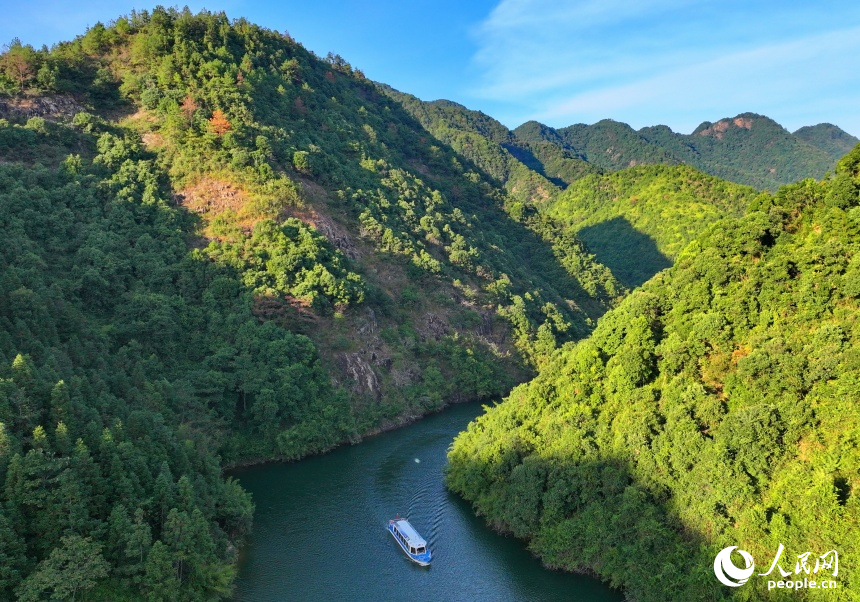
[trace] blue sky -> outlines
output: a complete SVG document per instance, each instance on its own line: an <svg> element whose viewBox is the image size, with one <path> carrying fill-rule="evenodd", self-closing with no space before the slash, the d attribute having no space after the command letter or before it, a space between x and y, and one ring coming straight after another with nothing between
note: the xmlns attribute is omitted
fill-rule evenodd
<svg viewBox="0 0 860 602"><path fill-rule="evenodd" d="M860 137L860 74L856 57L860 56L860 3L853 0L718 0L531 0L339 1L330 0L261 2L222 0L214 2L189 2L191 9L225 10L231 18L242 16L269 28L289 31L296 39L319 54L338 53L369 77L428 100L445 97L493 116L512 128L532 118L556 127L613 118L637 128L660 123L687 134L704 120L714 121L748 111L766 114L790 129L829 121ZM72 38L97 21L106 22L135 8L149 8L149 4L97 1L75 4L53 0L1 1L0 43L17 36L36 47Z"/></svg>

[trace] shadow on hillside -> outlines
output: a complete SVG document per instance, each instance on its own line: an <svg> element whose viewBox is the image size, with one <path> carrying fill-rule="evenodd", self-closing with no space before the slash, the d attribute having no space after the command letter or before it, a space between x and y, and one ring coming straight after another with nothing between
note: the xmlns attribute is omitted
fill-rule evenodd
<svg viewBox="0 0 860 602"><path fill-rule="evenodd" d="M644 283L658 272L672 265L672 261L660 251L652 238L634 228L626 218L620 216L582 229L577 234L595 256L598 261L609 268L618 280L631 289Z"/></svg>
<svg viewBox="0 0 860 602"><path fill-rule="evenodd" d="M550 301L563 310L570 305L566 301L571 299L578 309L571 311L573 326L566 334L572 339L583 338L591 332L593 325L610 307L609 299L592 296L562 264L553 252L553 245L527 226L508 215L499 200L480 186L469 186L462 173L475 172L487 184L500 189L504 186L468 157L455 150L450 144L438 139L404 108L396 98L392 97L385 106L394 118L411 130L414 138L403 142L401 150L407 160L432 163L433 170L424 174L432 185L443 192L454 207L478 218L483 239L487 246L482 250L496 272L508 275L515 282L514 293L519 294L540 289L545 301ZM434 160L426 154L428 145L424 139L431 139L442 158ZM543 165L527 151L532 158L527 165L534 169ZM367 95L368 100L379 102L385 97L380 93ZM493 253L494 248L503 249L508 253ZM455 157L461 168L452 168Z"/></svg>
<svg viewBox="0 0 860 602"><path fill-rule="evenodd" d="M539 458L537 452L522 458L516 450L502 448L501 452L510 468L506 470L460 454L451 464L448 486L467 500L480 499L475 509L492 528L529 542L529 548L549 568L594 575L617 588L622 588L627 600L724 600L728 589L714 578L712 550L708 539L694 528L686 527L664 494L652 491L634 476L629 463L621 458L577 464L556 458ZM598 586L576 599L595 600L614 599L614 595ZM506 486L502 488L488 484L486 474L504 475ZM457 490L464 480L469 482L465 492Z"/></svg>
<svg viewBox="0 0 860 602"><path fill-rule="evenodd" d="M558 177L551 176L546 173L543 162L535 156L535 155L530 149L505 143L500 145L507 150L513 157L563 190L569 183Z"/></svg>

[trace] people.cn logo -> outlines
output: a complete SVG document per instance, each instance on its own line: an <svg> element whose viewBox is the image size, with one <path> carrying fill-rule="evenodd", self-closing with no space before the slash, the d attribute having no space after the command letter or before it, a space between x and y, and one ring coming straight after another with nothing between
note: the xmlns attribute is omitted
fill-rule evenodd
<svg viewBox="0 0 860 602"><path fill-rule="evenodd" d="M751 554L743 550L737 549L737 546L731 546L723 549L716 555L714 562L714 571L717 578L720 582L727 586L734 587L738 587L746 583L753 574L755 567L753 558ZM732 551L736 550L743 557L746 566L742 568L735 566L731 558Z"/></svg>

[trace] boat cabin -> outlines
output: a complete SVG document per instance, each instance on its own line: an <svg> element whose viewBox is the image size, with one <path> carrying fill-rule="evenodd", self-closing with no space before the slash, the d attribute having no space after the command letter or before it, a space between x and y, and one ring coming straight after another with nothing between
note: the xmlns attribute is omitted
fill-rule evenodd
<svg viewBox="0 0 860 602"><path fill-rule="evenodd" d="M395 536L404 546L407 551L411 554L424 554L426 551L426 542L415 530L410 523L405 520L402 520L393 522L393 531Z"/></svg>
<svg viewBox="0 0 860 602"><path fill-rule="evenodd" d="M389 520L388 530L396 540L398 544L411 560L423 566L427 566L430 564L432 557L426 542L406 519L400 519Z"/></svg>

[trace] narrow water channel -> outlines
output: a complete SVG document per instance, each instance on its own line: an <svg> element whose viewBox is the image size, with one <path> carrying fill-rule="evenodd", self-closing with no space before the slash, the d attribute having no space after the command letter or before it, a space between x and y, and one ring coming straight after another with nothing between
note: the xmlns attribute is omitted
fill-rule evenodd
<svg viewBox="0 0 860 602"><path fill-rule="evenodd" d="M599 602L623 600L621 594L592 578L546 570L517 540L498 535L485 526L466 503L444 488L443 477L447 449L455 435L483 410L476 404L455 406L403 429L373 437L358 445L343 447L329 454L290 464L271 464L238 470L233 473L252 494L256 507L253 534L241 555L235 600L249 602L409 601L531 602L558 601ZM385 528L389 518L406 516L428 543L433 554L432 566L424 568L411 563Z"/></svg>

